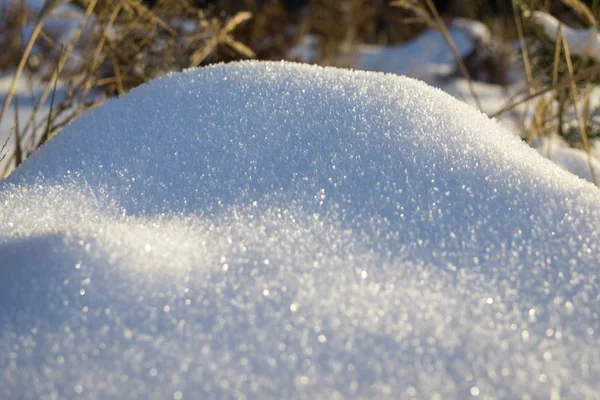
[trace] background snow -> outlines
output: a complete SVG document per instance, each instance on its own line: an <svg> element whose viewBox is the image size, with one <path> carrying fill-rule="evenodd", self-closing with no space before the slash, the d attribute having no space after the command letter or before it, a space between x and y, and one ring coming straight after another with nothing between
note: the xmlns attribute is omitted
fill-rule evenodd
<svg viewBox="0 0 600 400"><path fill-rule="evenodd" d="M573 148L568 145L564 139L557 135L551 135L542 139L537 139L532 145L539 153L554 162L580 177L592 182L592 175L590 171L590 166L585 151ZM596 154L592 153L591 158L591 162L596 176L600 176L600 162L598 162L598 150L596 149Z"/></svg>
<svg viewBox="0 0 600 400"><path fill-rule="evenodd" d="M567 43L572 53L584 57L590 57L596 61L600 61L600 43L596 27L592 27L588 29L575 29L565 25L553 16L545 12L537 11L533 13L534 20L542 27L546 35L552 40L556 40L559 36L559 28L562 32L562 35Z"/></svg>
<svg viewBox="0 0 600 400"><path fill-rule="evenodd" d="M0 282L0 398L51 398L342 397L497 398L598 397L600 390L598 333L599 193L595 187L559 169L488 118L438 90L409 78L291 64L250 62L209 67L156 80L80 117L0 184L0 257L4 279Z"/></svg>
<svg viewBox="0 0 600 400"><path fill-rule="evenodd" d="M54 2L55 7L52 13L44 22L44 32L49 33L59 44L66 44L70 41L77 30L85 13L81 8L68 4L69 2L59 0ZM37 13L43 9L46 0L26 0L22 1L16 0L0 0L0 8L23 4L30 10ZM28 41L34 28L34 23L28 23L23 30L23 41ZM88 23L85 29L92 30L92 24ZM90 33L84 31L83 38L87 37Z"/></svg>
<svg viewBox="0 0 600 400"><path fill-rule="evenodd" d="M439 75L446 75L456 70L456 59L442 34L436 30L430 29L412 40L397 46L369 45L362 45L353 50L346 61L356 69L371 71L394 73L424 80L430 83ZM448 28L448 33L461 57L466 57L475 49L477 41L483 43L491 40L491 34L488 28L481 22L456 18ZM311 42L303 44L303 46L315 45Z"/></svg>

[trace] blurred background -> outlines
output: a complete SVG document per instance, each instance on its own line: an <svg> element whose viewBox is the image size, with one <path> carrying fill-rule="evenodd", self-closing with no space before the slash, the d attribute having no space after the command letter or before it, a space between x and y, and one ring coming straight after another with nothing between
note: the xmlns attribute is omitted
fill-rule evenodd
<svg viewBox="0 0 600 400"><path fill-rule="evenodd" d="M188 68L243 59L284 60L405 75L425 81L497 118L511 130L549 158L589 180L595 180L596 164L594 142L599 135L600 94L597 90L599 49L596 26L600 8L599 0L71 0L0 0L0 98L4 99L0 119L0 177L5 176L66 124L90 108L159 76ZM547 151L549 144L563 152L553 153Z"/></svg>

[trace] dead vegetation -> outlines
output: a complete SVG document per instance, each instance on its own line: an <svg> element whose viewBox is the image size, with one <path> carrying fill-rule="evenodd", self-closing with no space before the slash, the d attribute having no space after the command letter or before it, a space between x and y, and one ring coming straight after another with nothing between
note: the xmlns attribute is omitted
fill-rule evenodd
<svg viewBox="0 0 600 400"><path fill-rule="evenodd" d="M596 186L600 184L592 164L592 140L600 138L600 108L592 103L592 95L600 82L600 64L589 56L574 54L561 26L555 37L548 37L538 22L533 18L534 12L540 10L558 17L566 25L575 28L590 28L595 29L600 11L600 2L593 0L590 6L580 0L561 0L556 2L528 0L514 0L514 16L519 32L523 60L527 76L528 95L526 99L530 102L533 117L529 122L525 122L522 130L524 139L530 142L555 134L562 138L570 145L585 151L592 179Z"/></svg>

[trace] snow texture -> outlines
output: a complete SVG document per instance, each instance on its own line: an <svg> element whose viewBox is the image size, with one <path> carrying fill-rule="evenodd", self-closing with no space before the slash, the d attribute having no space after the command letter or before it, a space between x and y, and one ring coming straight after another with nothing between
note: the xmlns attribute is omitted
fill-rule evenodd
<svg viewBox="0 0 600 400"><path fill-rule="evenodd" d="M596 398L600 397L599 189L555 166L484 115L444 93L415 80L396 76L285 63L244 62L203 68L158 79L81 116L0 184L0 398L38 399L97 398L413 398Z"/></svg>

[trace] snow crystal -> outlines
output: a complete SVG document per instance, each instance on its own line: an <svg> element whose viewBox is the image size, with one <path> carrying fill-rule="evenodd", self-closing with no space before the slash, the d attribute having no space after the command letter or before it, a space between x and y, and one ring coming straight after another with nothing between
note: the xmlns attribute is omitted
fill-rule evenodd
<svg viewBox="0 0 600 400"><path fill-rule="evenodd" d="M330 397L407 398L592 398L600 396L599 250L599 190L544 159L492 120L436 89L405 77L284 63L247 62L201 68L159 79L80 117L0 183L0 260L3 276L0 285L0 398L326 398Z"/></svg>

